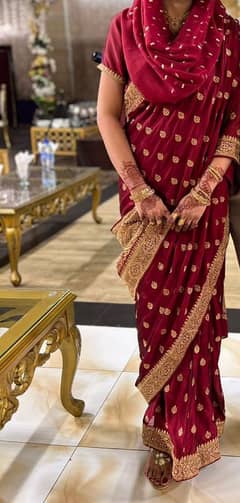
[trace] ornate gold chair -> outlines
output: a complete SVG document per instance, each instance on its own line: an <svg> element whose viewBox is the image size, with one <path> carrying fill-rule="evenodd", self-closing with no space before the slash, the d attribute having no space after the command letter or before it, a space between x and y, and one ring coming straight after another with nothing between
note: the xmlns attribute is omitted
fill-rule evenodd
<svg viewBox="0 0 240 503"><path fill-rule="evenodd" d="M1 128L3 132L3 136L6 147L10 149L11 145L9 133L8 119L7 110L7 88L6 84L1 84L0 89L0 128Z"/></svg>
<svg viewBox="0 0 240 503"><path fill-rule="evenodd" d="M8 150L6 149L0 149L0 164L4 165L3 166L3 170L2 174L6 174L9 173L9 157Z"/></svg>

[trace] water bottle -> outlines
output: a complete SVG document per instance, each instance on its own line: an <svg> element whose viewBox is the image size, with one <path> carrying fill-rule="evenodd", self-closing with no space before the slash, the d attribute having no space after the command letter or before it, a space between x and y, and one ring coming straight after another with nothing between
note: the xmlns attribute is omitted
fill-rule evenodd
<svg viewBox="0 0 240 503"><path fill-rule="evenodd" d="M43 143L41 144L40 157L41 169L42 185L47 188L54 188L56 185L55 162L55 156L54 152L48 139L45 139Z"/></svg>

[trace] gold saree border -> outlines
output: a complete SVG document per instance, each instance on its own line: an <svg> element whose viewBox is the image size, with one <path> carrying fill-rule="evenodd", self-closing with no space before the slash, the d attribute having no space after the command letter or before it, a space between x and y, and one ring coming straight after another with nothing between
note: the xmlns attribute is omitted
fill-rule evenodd
<svg viewBox="0 0 240 503"><path fill-rule="evenodd" d="M101 63L96 67L101 71L103 71L109 75L115 80L123 84L125 84L125 81L123 77L105 65Z"/></svg>
<svg viewBox="0 0 240 503"><path fill-rule="evenodd" d="M129 117L130 113L134 112L145 100L144 96L142 94L133 83L134 82L130 82L124 94L124 99L125 115L127 120L129 120Z"/></svg>
<svg viewBox="0 0 240 503"><path fill-rule="evenodd" d="M151 447L159 451L166 452L171 456L173 464L172 471L172 476L175 481L181 481L191 479L199 474L200 469L220 459L220 448L219 437L222 435L224 427L224 422L218 421L216 423L218 436L211 440L198 446L194 454L184 456L180 458L175 457L174 452L174 446L170 437L167 431L148 426L144 424L143 427L143 439L144 445Z"/></svg>
<svg viewBox="0 0 240 503"><path fill-rule="evenodd" d="M224 229L224 235L221 243L210 267L208 275L202 289L201 293L186 320L177 339L165 353L159 361L142 380L137 386L140 391L143 395L147 402L150 402L154 397L164 386L181 362L190 344L193 340L199 328L210 301L215 285L223 264L229 236L229 218L227 217Z"/></svg>
<svg viewBox="0 0 240 503"><path fill-rule="evenodd" d="M223 135L220 139L218 143L217 148L215 152L215 156L217 155L230 157L240 163L240 142L239 138L225 135Z"/></svg>
<svg viewBox="0 0 240 503"><path fill-rule="evenodd" d="M153 225L150 224L144 225L139 218L137 211L133 208L118 222L113 226L112 231L117 238L123 248L123 250L117 262L117 270L120 277L128 286L131 296L135 299L136 290L141 279L151 264L151 263L161 244L165 238L170 228L169 226L162 235L159 233L157 224Z"/></svg>

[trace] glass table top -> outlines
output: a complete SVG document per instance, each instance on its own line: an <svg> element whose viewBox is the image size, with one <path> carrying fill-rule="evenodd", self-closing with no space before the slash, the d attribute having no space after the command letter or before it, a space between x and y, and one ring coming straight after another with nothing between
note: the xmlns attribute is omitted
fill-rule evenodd
<svg viewBox="0 0 240 503"><path fill-rule="evenodd" d="M13 325L23 317L39 300L33 299L15 299L0 299L0 328L4 329Z"/></svg>
<svg viewBox="0 0 240 503"><path fill-rule="evenodd" d="M16 174L14 173L0 177L0 208L4 209L11 208L16 208L30 202L36 198L46 195L69 184L86 176L87 175L95 172L97 168L70 167L57 167L55 168L53 177L46 183L42 180L40 167L30 167L29 185L25 187L20 186L20 180Z"/></svg>
<svg viewBox="0 0 240 503"><path fill-rule="evenodd" d="M70 291L64 290L24 289L20 291L9 289L0 289L0 361L3 354L13 345L37 326L43 320L52 313L55 308L60 305L64 305L65 299L75 297Z"/></svg>

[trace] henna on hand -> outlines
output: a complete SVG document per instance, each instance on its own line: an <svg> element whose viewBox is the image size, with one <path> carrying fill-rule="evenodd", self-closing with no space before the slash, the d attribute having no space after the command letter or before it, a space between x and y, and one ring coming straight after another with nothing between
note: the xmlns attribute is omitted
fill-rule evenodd
<svg viewBox="0 0 240 503"><path fill-rule="evenodd" d="M170 216L170 214L168 210L161 199L161 198L154 194L143 200L141 202L135 203L135 206L141 219L147 223L156 223L161 234L164 231L167 223Z"/></svg>
<svg viewBox="0 0 240 503"><path fill-rule="evenodd" d="M122 161L117 170L119 175L130 191L137 187L141 185L145 185L146 183L136 164L132 161Z"/></svg>
<svg viewBox="0 0 240 503"><path fill-rule="evenodd" d="M190 194L189 194L182 199L179 203L179 204L176 210L175 210L178 214L180 211L180 213L185 210L190 210L199 206L205 206L204 204L198 201L192 196L191 191Z"/></svg>
<svg viewBox="0 0 240 503"><path fill-rule="evenodd" d="M172 229L175 229L177 231L186 231L196 226L204 213L207 207L207 205L200 202L195 199L190 192L190 193L183 198L179 203L177 207L174 211L169 220L169 223L172 224ZM178 225L183 221L182 225Z"/></svg>
<svg viewBox="0 0 240 503"><path fill-rule="evenodd" d="M227 168L223 168L222 166L218 166L216 167L210 164L202 176L199 182L194 189L195 193L198 192L204 194L209 200L210 202L212 194L216 187L222 180Z"/></svg>

